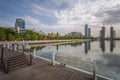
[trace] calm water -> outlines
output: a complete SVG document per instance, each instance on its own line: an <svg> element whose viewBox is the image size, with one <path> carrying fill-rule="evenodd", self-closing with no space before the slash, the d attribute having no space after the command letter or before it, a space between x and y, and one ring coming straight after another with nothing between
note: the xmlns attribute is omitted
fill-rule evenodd
<svg viewBox="0 0 120 80"><path fill-rule="evenodd" d="M92 62L93 62L94 59L96 62L96 72L101 75L111 78L115 80L120 80L120 41L100 41L102 42L98 41L94 41L92 42L78 43L74 43L61 45L53 46L49 46L43 47L37 50L36 55L39 56L49 59L51 59L52 55L52 53L55 51L56 52L55 57L56 55L56 59L55 59L57 62L64 63L71 66L81 69L83 69L87 71L92 72L93 66Z"/></svg>

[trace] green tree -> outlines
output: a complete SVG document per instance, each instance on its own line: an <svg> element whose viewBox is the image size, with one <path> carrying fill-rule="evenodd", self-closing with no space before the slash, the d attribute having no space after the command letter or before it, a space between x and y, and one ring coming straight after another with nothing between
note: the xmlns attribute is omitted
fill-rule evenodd
<svg viewBox="0 0 120 80"><path fill-rule="evenodd" d="M24 39L27 40L31 40L31 36L28 32L26 35L25 33Z"/></svg>

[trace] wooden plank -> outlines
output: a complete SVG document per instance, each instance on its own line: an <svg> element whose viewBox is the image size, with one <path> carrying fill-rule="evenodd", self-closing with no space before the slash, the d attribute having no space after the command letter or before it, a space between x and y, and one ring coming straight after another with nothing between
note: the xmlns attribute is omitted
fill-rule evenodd
<svg viewBox="0 0 120 80"><path fill-rule="evenodd" d="M36 59L33 60L33 65L22 68L16 70L11 72L8 74L1 73L0 76L0 80L92 80L92 76L82 72L69 68L65 67L62 67L59 65L52 66L50 62L46 61L45 60L36 58ZM106 79L98 78L98 80L104 80Z"/></svg>

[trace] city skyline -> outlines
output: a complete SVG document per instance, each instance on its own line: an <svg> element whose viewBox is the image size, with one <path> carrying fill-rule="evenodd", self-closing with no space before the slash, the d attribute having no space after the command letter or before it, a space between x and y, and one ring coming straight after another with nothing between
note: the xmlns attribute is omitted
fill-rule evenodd
<svg viewBox="0 0 120 80"><path fill-rule="evenodd" d="M0 16L1 20L0 21L0 26L9 26L14 27L14 25L16 18L20 18L25 19L26 23L26 28L30 28L31 29L35 28L35 30L41 30L46 33L53 32L58 32L61 34L65 34L71 32L76 31L80 32L84 34L84 25L87 24L90 26L91 30L91 35L96 36L100 35L99 34L99 31L103 25L104 24L105 24L107 28L111 24L114 28L116 31L116 36L118 36L120 30L119 25L120 27L119 23L120 17L119 19L120 13L119 15L120 9L120 0L73 0L51 0L52 1L46 0L33 0L35 1L30 0L29 2L26 0L10 0L12 1L6 0L1 0L0 3L0 10L1 8ZM109 37L109 29L107 34Z"/></svg>

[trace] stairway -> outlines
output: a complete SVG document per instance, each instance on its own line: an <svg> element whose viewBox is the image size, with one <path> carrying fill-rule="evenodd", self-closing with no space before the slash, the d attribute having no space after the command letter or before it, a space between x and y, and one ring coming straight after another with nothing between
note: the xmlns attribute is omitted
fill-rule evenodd
<svg viewBox="0 0 120 80"><path fill-rule="evenodd" d="M7 73L14 70L27 66L31 63L29 61L24 54L20 54L22 55L12 56L14 57L9 57L9 59L5 61L4 62L4 66L5 68L4 69L6 73Z"/></svg>

